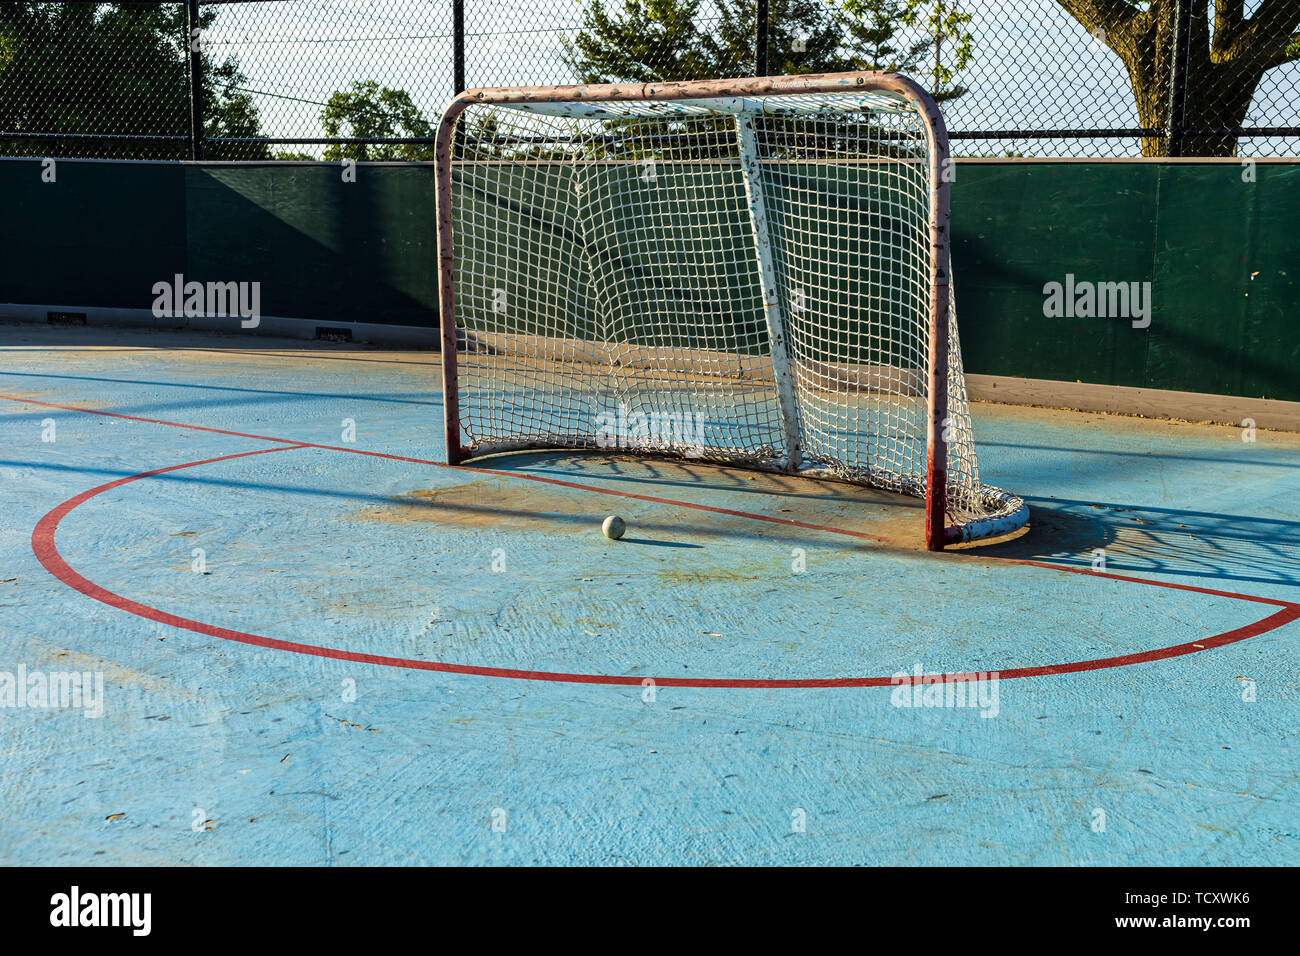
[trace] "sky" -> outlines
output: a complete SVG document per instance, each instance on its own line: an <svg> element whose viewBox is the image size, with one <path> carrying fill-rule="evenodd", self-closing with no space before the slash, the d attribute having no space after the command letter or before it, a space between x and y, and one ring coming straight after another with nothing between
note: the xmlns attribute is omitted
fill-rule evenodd
<svg viewBox="0 0 1300 956"><path fill-rule="evenodd" d="M211 55L238 57L268 136L320 137L319 111L331 92L365 78L406 90L430 120L438 115L453 93L451 0L263 0L259 2L215 4L219 19L204 40ZM1056 0L960 0L972 14L973 62L958 76L969 92L943 106L952 131L1128 127L1138 123L1122 62L1061 9ZM517 85L573 82L573 76L561 59L561 41L579 28L584 0L465 0L467 81L470 86ZM1011 150L1028 155L1137 155L1137 140L955 140L957 155L1001 155ZM1246 125L1300 125L1300 64L1293 63L1266 75ZM1300 138L1245 140L1240 151L1248 155L1300 154ZM1261 0L1248 0L1248 14ZM704 0L702 18L712 13Z"/></svg>

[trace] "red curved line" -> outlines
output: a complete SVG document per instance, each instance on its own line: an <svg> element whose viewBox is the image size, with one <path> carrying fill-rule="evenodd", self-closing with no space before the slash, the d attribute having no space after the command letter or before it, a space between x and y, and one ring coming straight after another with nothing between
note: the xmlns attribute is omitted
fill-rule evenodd
<svg viewBox="0 0 1300 956"><path fill-rule="evenodd" d="M161 425L218 434L255 439L289 445L301 444L295 441L190 424L153 419L106 411L46 402L18 396L0 395L1 399L27 404L85 414L90 414L144 423Z"/></svg>
<svg viewBox="0 0 1300 956"><path fill-rule="evenodd" d="M1149 585L1280 605L1282 609L1255 623L1194 642L1132 654L1061 664L1016 668L995 672L884 677L777 679L716 678L654 678L541 671L454 664L368 654L282 640L211 625L169 613L132 600L93 583L70 566L56 548L55 534L62 520L76 508L103 492L152 476L196 466L250 456L317 446L309 443L294 443L155 469L109 482L72 497L42 516L30 537L34 555L51 574L73 589L104 604L153 621L213 637L266 648L373 665L491 677L590 684L675 686L679 687L766 688L870 687L932 682L983 679L994 673L1005 679L1072 673L1162 660L1239 642L1300 618L1300 605L1277 600L1026 561L1019 563ZM648 499L677 504L666 499Z"/></svg>
<svg viewBox="0 0 1300 956"><path fill-rule="evenodd" d="M23 397L0 394L0 399L68 411L264 441L290 447L328 450L508 478L534 481L589 492L681 507L859 538L881 541L881 537L847 529L813 524L772 516L715 507L687 501L640 495L626 491L582 484L543 476L464 465L453 466L443 462L350 447L308 442L130 415L102 410L46 402ZM1032 560L983 555L984 559L1134 583L1150 585L1285 607L1300 607L1284 600L1164 582ZM141 477L204 463L193 462L134 477Z"/></svg>
<svg viewBox="0 0 1300 956"><path fill-rule="evenodd" d="M837 534L868 540L883 541L879 536L847 529L819 525L783 518L716 507L697 503L643 495L547 477L466 465L453 466L443 462L349 447L307 442L195 425L52 403L14 396L0 395L1 399L69 411L133 421L271 442L287 446L313 448L387 459L480 474L527 480L588 492L669 505L811 530Z"/></svg>

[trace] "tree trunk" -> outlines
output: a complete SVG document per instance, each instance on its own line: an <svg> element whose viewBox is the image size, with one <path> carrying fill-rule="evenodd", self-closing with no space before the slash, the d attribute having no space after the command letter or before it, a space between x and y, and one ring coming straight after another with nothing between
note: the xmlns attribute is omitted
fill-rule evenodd
<svg viewBox="0 0 1300 956"><path fill-rule="evenodd" d="M1284 52L1295 25L1295 13L1281 8L1263 32L1240 33L1240 12L1235 22L1225 21L1227 28L1211 35L1208 0L1191 0L1189 14L1185 98L1181 129L1234 129L1243 124L1261 77L1269 68L1288 59ZM1100 36L1126 65L1141 128L1161 131L1160 135L1141 137L1141 155L1152 157L1168 156L1169 138L1166 134L1170 113L1175 0L1153 0L1145 11L1111 0L1057 0L1089 32ZM1186 156L1228 157L1236 155L1238 136L1232 133L1180 135L1180 154Z"/></svg>
<svg viewBox="0 0 1300 956"><path fill-rule="evenodd" d="M1139 126L1146 129L1163 131L1167 126L1171 89L1170 80L1173 38L1172 1L1153 4L1147 11L1134 16L1126 29L1108 33L1108 44L1120 57L1127 69L1137 111ZM1150 135L1141 137L1141 156L1166 156L1168 147L1166 136Z"/></svg>
<svg viewBox="0 0 1300 956"><path fill-rule="evenodd" d="M1231 61L1225 64L1205 67L1192 72L1187 81L1185 127L1191 129L1219 129L1242 126L1261 75L1247 65ZM1238 136L1230 134L1185 134L1181 140L1181 153L1186 156L1229 157L1236 155Z"/></svg>

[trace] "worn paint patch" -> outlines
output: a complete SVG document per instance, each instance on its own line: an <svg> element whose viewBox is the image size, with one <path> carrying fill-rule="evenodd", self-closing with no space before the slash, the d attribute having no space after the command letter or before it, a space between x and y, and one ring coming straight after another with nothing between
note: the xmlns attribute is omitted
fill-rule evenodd
<svg viewBox="0 0 1300 956"><path fill-rule="evenodd" d="M589 530L594 521L598 529L602 516L583 509L583 502L573 496L529 483L511 484L502 479L484 479L444 487L420 489L391 497L392 505L364 509L355 516L363 520L390 522L424 522L475 529L512 529L566 534Z"/></svg>

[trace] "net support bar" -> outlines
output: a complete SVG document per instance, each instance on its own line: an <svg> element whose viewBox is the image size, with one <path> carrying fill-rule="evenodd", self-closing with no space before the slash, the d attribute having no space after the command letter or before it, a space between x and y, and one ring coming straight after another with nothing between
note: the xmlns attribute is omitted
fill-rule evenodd
<svg viewBox="0 0 1300 956"><path fill-rule="evenodd" d="M785 439L785 468L796 472L802 464L799 418L795 399L776 273L773 261L767 215L764 199L758 149L752 119L749 114L737 113L736 119L740 148L740 159L753 232L759 279L769 337L769 348Z"/></svg>

